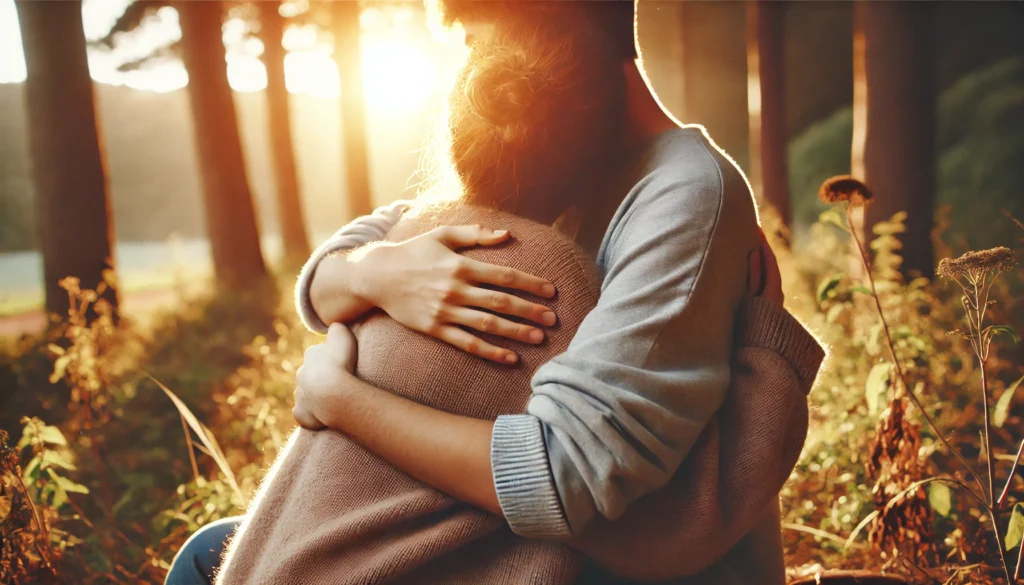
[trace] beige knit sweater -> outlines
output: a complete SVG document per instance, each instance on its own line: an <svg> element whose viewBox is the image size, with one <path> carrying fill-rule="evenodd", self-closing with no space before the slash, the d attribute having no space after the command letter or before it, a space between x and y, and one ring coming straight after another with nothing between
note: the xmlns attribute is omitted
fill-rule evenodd
<svg viewBox="0 0 1024 585"><path fill-rule="evenodd" d="M704 555L712 572L721 570L715 562L743 547L742 538L755 529L778 533L777 493L795 463L807 428L806 393L819 363L789 364L781 351L795 344L814 344L814 340L785 312L755 301L742 308L733 383L726 405L669 486L637 502L616 522L596 522L570 544L530 540L513 535L503 521L423 485L335 431L296 431L272 468L227 553L218 581L220 585L289 584L365 585L383 583L493 585L554 585L574 583L586 562L579 549L614 573L647 577L652 558L664 568L681 555ZM460 207L423 217L403 219L387 238L398 242L440 225L479 223L510 230L517 238L501 248L468 250L467 256L518 268L552 281L560 293L553 303L560 320L543 345L517 347L522 360L513 367L486 362L401 326L377 311L354 328L359 344L357 375L370 383L432 407L467 416L492 420L501 414L522 412L529 398L531 373L540 365L566 348L580 322L598 300L599 280L591 260L570 241L548 227L496 212ZM612 579L607 569L597 569L595 579ZM749 552L781 557L781 550Z"/></svg>

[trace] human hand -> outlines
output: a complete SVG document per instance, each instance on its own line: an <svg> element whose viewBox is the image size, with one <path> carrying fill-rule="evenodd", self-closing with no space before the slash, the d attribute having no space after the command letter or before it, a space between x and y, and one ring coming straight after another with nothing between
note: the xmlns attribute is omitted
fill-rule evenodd
<svg viewBox="0 0 1024 585"><path fill-rule="evenodd" d="M326 426L324 421L328 419L329 408L346 390L348 381L353 375L356 363L357 347L355 338L346 326L337 323L330 325L326 339L323 343L311 346L305 352L302 366L298 370L296 376L295 404L292 413L297 423L304 428L311 430L318 430Z"/></svg>
<svg viewBox="0 0 1024 585"><path fill-rule="evenodd" d="M756 296L777 304L782 305L784 301L780 270L775 256L762 230L760 236L761 242L759 247L750 253L748 260L748 283L747 287L749 296Z"/></svg>
<svg viewBox="0 0 1024 585"><path fill-rule="evenodd" d="M515 363L518 357L514 352L488 343L458 326L528 343L541 343L545 334L537 327L515 322L502 316L512 316L543 325L555 325L555 313L543 305L530 302L508 293L482 288L481 283L527 292L540 297L551 298L555 293L554 285L545 280L511 268L493 265L473 260L454 252L459 248L497 245L507 240L511 234L503 230L495 231L476 225L441 227L401 243L380 245L370 249L357 263L366 263L362 273L367 281L361 287L370 301L406 327L439 339L480 357L503 363Z"/></svg>

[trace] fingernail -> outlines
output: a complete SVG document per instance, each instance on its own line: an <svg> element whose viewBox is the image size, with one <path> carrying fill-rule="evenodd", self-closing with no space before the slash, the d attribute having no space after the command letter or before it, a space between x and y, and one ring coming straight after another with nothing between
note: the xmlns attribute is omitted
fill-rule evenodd
<svg viewBox="0 0 1024 585"><path fill-rule="evenodd" d="M496 230L493 232L495 236L502 237L504 237L509 232L506 230Z"/></svg>
<svg viewBox="0 0 1024 585"><path fill-rule="evenodd" d="M518 359L516 354L513 353L509 353L505 355L505 361L510 364L516 363L517 359Z"/></svg>
<svg viewBox="0 0 1024 585"><path fill-rule="evenodd" d="M546 325L554 325L556 322L556 316L552 311L548 311L542 314L542 323Z"/></svg>
<svg viewBox="0 0 1024 585"><path fill-rule="evenodd" d="M529 333L529 340L534 343L539 343L544 340L544 335L542 331L535 329Z"/></svg>
<svg viewBox="0 0 1024 585"><path fill-rule="evenodd" d="M546 297L550 297L554 296L555 292L555 287L551 284L545 284L542 288L542 294Z"/></svg>

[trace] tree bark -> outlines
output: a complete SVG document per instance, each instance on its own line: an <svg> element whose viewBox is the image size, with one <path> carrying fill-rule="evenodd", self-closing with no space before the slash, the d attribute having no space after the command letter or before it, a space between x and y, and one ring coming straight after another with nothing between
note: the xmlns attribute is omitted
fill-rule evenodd
<svg viewBox="0 0 1024 585"><path fill-rule="evenodd" d="M226 51L222 41L223 6L221 2L183 0L175 3L182 33L182 58L189 75L188 87L199 166L201 171L206 219L216 278L222 284L236 288L255 284L265 278L266 270L261 251L254 205L246 175L235 106L227 76Z"/></svg>
<svg viewBox="0 0 1024 585"><path fill-rule="evenodd" d="M870 235L872 226L899 211L907 211L906 232L902 236L904 262L901 271L906 275L932 277L934 273L934 255L931 236L933 226L936 183L936 100L933 25L934 4L889 0L887 2L865 2L858 8L863 11L864 61L867 91L866 132L864 139L864 179L874 192L876 201L866 210L865 231Z"/></svg>
<svg viewBox="0 0 1024 585"><path fill-rule="evenodd" d="M28 134L36 196L36 205L44 272L46 311L65 317L69 307L68 294L58 286L59 280L69 276L79 277L82 288L95 289L104 279L104 271L114 269L113 222L94 103L93 83L89 72L80 1L44 2L28 0L17 3L27 74L25 84ZM117 288L111 285L103 295L117 310Z"/></svg>
<svg viewBox="0 0 1024 585"><path fill-rule="evenodd" d="M259 2L261 26L261 36L264 47L262 59L267 71L266 97L272 162L275 172L279 221L286 263L290 265L303 262L311 253L300 196L292 136L289 96L286 84L284 63L286 52L283 46L284 20L279 11L280 1Z"/></svg>
<svg viewBox="0 0 1024 585"><path fill-rule="evenodd" d="M782 222L788 226L791 222L791 211L787 163L788 143L786 113L785 84L784 23L786 3L779 0L747 0L748 106L749 118L751 183L761 203L769 205L777 211Z"/></svg>
<svg viewBox="0 0 1024 585"><path fill-rule="evenodd" d="M335 31L335 60L338 67L341 90L341 113L346 191L349 199L349 210L355 216L369 214L374 209L369 179L365 102L360 41L360 26L361 4L357 1L343 1L334 3Z"/></svg>
<svg viewBox="0 0 1024 585"><path fill-rule="evenodd" d="M747 92L746 88L747 76L746 49L742 34L745 16L743 3L696 0L684 0L681 10L683 97L683 122L703 125L717 144L727 152L747 171L750 167Z"/></svg>

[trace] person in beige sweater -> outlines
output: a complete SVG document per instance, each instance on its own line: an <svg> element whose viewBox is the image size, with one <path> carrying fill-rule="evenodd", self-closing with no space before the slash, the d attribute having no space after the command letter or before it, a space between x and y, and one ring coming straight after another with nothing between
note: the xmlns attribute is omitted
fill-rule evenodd
<svg viewBox="0 0 1024 585"><path fill-rule="evenodd" d="M373 360L353 377L352 340L336 325L325 346L311 352L300 381L295 417L307 428L331 427L416 484L432 487L457 502L506 520L507 549L558 540L585 552L605 569L583 574L587 583L617 575L647 580L691 575L721 583L782 582L777 505L770 503L793 463L806 427L806 393L822 356L812 337L784 315L743 317L749 290L748 258L763 247L748 186L739 171L696 127L681 128L652 114L657 105L609 35L625 21L615 3L538 5L528 10L491 2L465 15L498 9L506 24L510 14L529 23L533 45L507 41L517 35L482 27L481 45L454 94L453 155L468 201L517 213L543 223L575 216L579 222L561 221L595 263L601 280L599 297L561 353L524 364L492 335L473 335L466 327L534 344L552 332L526 323L551 326L558 306L537 299L553 296L557 274L530 275L538 257L515 270L458 258L450 248L506 242L511 235L470 226L424 231L380 222L406 213L398 205L375 216L390 242L351 255L352 232L341 232L314 254L298 286L300 312L310 326L323 330L325 322L345 322L377 305L397 322L508 366L521 365L532 375L524 414L510 402L497 412L474 412L465 406L465 379L446 384L463 402L431 401L429 390L442 397L446 388L413 383ZM553 583L563 581L488 574L503 563L486 565L456 581L447 571L465 571L476 556L464 541L438 540L460 554L439 556L419 540L409 547L360 549L351 529L331 532L351 547L308 548L264 534L281 523L249 519L228 556L222 582L317 582L384 583L419 574L409 582ZM737 344L773 353L768 370L792 372L758 389L729 361ZM275 580L252 568L268 554L281 559L264 570L307 564L309 576ZM424 306L416 301L439 291L455 291L440 298L431 324L416 318ZM285 455L259 502L295 489L275 489L290 458ZM289 524L288 510L301 509L302 498L291 504L256 505ZM475 393L503 392L507 382L482 377ZM788 432L742 438L763 420ZM364 566L364 574L341 569L325 578L316 568ZM535 293L533 298L506 294L486 284ZM551 565L570 567L561 577L577 578L580 566L558 561ZM373 217L351 229L373 234ZM367 494L340 493L346 507ZM760 454L780 464L757 468ZM387 280L403 266L409 267L402 280ZM377 335L371 356L387 338Z"/></svg>

